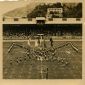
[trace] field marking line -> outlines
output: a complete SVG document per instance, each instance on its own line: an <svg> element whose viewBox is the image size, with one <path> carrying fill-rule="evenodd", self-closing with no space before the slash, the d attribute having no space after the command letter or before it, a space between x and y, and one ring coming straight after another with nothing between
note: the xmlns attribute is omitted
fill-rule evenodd
<svg viewBox="0 0 85 85"><path fill-rule="evenodd" d="M3 40L3 42L28 42L28 40ZM66 40L63 39L61 40L52 40L55 41L82 41L82 39L64 39ZM35 42L37 40L30 40L30 42ZM50 40L45 40L45 41L49 41ZM43 42L44 40L40 41Z"/></svg>

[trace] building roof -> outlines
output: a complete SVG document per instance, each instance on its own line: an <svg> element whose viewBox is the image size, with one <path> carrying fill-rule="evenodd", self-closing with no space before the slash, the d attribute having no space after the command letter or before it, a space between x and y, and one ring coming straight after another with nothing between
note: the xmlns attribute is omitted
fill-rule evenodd
<svg viewBox="0 0 85 85"><path fill-rule="evenodd" d="M45 20L45 17L36 17L36 20Z"/></svg>

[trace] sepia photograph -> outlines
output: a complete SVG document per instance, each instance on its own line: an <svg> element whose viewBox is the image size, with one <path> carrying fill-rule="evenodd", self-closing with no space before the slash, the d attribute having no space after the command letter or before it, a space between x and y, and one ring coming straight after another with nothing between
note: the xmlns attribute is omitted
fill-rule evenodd
<svg viewBox="0 0 85 85"><path fill-rule="evenodd" d="M18 25L12 24L10 25L3 25L3 39L4 37L3 44L3 78L10 79L14 79L18 78L23 79L81 79L82 77L82 25L80 24L66 24L40 25Z"/></svg>
<svg viewBox="0 0 85 85"><path fill-rule="evenodd" d="M10 11L4 14L2 19L3 21L3 67L3 79L82 79L82 3L65 3L57 2L55 3L32 3L23 7L18 8Z"/></svg>

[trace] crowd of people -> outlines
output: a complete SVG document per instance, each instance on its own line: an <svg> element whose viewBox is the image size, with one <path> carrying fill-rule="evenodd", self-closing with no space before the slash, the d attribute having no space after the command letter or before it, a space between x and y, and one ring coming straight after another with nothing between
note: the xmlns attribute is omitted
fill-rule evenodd
<svg viewBox="0 0 85 85"><path fill-rule="evenodd" d="M32 39L37 39L35 38L39 36L36 34L28 34L23 32L21 33L17 33L19 32L13 33L12 33L7 32L3 33L3 38L4 40L8 40L12 39L13 40L18 40L16 39L21 40L29 39L30 36ZM69 32L65 32L61 33L62 32L58 32L54 33L50 33L44 34L43 32L43 36L44 35L48 38L50 36L52 36L56 38L57 39L61 37L62 39L66 38L67 39L73 39L80 38L81 40L81 33L79 32L72 32L74 33Z"/></svg>
<svg viewBox="0 0 85 85"><path fill-rule="evenodd" d="M33 66L36 62L38 63L37 66L40 64L42 65L40 65L41 67L40 66L39 71L41 71L41 68L44 69L46 73L45 79L46 77L46 79L50 77L48 77L49 71L49 62L51 65L51 63L53 64L54 62L54 67L59 66L61 68L66 68L71 66L71 57L75 55L73 54L78 54L77 49L75 46L73 49L72 44L74 43L70 42L63 42L61 45L59 42L59 45L54 46L55 42L51 36L49 40L47 44L45 40L43 40L43 45L44 45L42 48L41 43L39 37L37 40L38 46L36 47L31 47L31 45L28 46L22 45L18 43L12 43L9 47L7 56L8 54L10 58L9 59L9 65L11 65L12 67L12 65L16 66L23 65L23 64L28 65L29 62L29 68L33 67ZM48 44L49 42L49 46L48 48ZM44 65L44 66L43 68L42 66ZM42 75L44 75L43 72ZM31 63L34 62L35 62L35 63ZM45 63L45 65L43 64ZM56 62L56 65L55 64Z"/></svg>
<svg viewBox="0 0 85 85"><path fill-rule="evenodd" d="M70 63L69 57L67 57L71 55L67 55L71 53L69 52L73 51L78 52L77 48L73 47L72 48L72 43L63 43L65 44L58 46L60 47L54 47L54 42L52 38L51 37L49 41L50 43L50 47L47 47L45 40L44 41L43 45L44 43L44 47L41 47L40 44L40 39L37 40L38 46L34 48L30 46L26 47L19 45L15 43L12 44L12 47L11 45L8 51L8 53L11 53L14 48L13 49L13 45L26 50L25 55L22 57L16 59L16 62L19 63L24 60L24 61L31 60L46 61L51 61L51 62L55 61L59 64L63 66L69 65ZM69 45L70 45L72 49L70 50L69 49Z"/></svg>

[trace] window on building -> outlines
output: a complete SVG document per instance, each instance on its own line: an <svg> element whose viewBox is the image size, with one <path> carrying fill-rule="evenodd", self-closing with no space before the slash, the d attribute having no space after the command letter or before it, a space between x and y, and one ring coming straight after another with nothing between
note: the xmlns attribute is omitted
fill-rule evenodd
<svg viewBox="0 0 85 85"><path fill-rule="evenodd" d="M45 24L45 20L37 20L37 24Z"/></svg>
<svg viewBox="0 0 85 85"><path fill-rule="evenodd" d="M67 18L62 18L63 21L67 21Z"/></svg>
<svg viewBox="0 0 85 85"><path fill-rule="evenodd" d="M14 21L18 21L18 18L14 18Z"/></svg>
<svg viewBox="0 0 85 85"><path fill-rule="evenodd" d="M54 14L54 12L52 11L50 11L50 14Z"/></svg>
<svg viewBox="0 0 85 85"><path fill-rule="evenodd" d="M53 18L49 18L49 21L53 21Z"/></svg>
<svg viewBox="0 0 85 85"><path fill-rule="evenodd" d="M28 18L28 21L32 21L32 18Z"/></svg>
<svg viewBox="0 0 85 85"><path fill-rule="evenodd" d="M76 21L81 21L81 18L76 18Z"/></svg>

